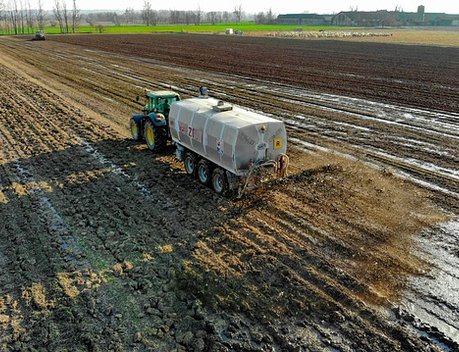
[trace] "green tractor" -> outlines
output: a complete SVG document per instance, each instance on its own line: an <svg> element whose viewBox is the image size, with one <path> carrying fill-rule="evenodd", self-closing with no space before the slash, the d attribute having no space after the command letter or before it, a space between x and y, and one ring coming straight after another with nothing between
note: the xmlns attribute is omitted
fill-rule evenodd
<svg viewBox="0 0 459 352"><path fill-rule="evenodd" d="M172 104L175 102L180 100L180 95L172 91L145 91L146 104L144 106L142 114L137 114L133 115L130 121L130 129L133 139L137 141L145 140L147 145L150 150L157 151L164 149L167 144L167 141L171 139L168 120L169 112ZM137 101L139 101L141 97L137 96Z"/></svg>

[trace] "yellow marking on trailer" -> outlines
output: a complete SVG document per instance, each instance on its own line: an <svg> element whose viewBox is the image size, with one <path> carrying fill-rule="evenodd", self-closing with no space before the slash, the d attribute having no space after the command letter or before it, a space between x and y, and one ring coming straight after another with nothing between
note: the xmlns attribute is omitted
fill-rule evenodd
<svg viewBox="0 0 459 352"><path fill-rule="evenodd" d="M278 149L282 148L283 144L283 138L279 137L278 137L274 139L274 149Z"/></svg>

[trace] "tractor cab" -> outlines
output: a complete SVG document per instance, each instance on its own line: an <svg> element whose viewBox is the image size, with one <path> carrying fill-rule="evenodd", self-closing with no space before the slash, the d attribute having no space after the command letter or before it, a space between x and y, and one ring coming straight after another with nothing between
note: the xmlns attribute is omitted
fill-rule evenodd
<svg viewBox="0 0 459 352"><path fill-rule="evenodd" d="M171 107L174 103L180 100L180 95L172 91L149 91L145 90L146 103L143 107L142 114L134 114L130 121L130 128L132 136L134 140L140 140L144 139L149 149L157 151L165 148L168 140L170 140L170 132L168 124L168 118ZM141 96L137 96L136 100L139 102Z"/></svg>
<svg viewBox="0 0 459 352"><path fill-rule="evenodd" d="M147 101L143 109L144 114L148 115L152 113L156 113L163 114L167 119L172 103L180 100L180 95L172 91L146 91L146 97Z"/></svg>

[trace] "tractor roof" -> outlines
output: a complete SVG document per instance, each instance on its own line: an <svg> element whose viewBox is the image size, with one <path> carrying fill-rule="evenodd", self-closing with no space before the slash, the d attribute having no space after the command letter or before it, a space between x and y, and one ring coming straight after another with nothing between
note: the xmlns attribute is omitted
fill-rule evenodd
<svg viewBox="0 0 459 352"><path fill-rule="evenodd" d="M147 94L148 97L153 97L151 98L160 97L174 97L178 95L178 93L171 91L163 90L165 91L148 91Z"/></svg>

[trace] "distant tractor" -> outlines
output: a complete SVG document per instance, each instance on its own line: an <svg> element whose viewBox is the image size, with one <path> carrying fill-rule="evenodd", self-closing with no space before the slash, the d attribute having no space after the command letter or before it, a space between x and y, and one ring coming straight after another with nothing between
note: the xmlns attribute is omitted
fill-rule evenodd
<svg viewBox="0 0 459 352"><path fill-rule="evenodd" d="M180 100L180 95L172 91L146 91L145 94L147 101L143 109L143 113L133 115L130 121L130 129L133 139L137 141L145 140L147 145L150 150L157 151L164 149L170 139L170 131L168 125L168 118L172 103ZM141 98L137 95L137 102Z"/></svg>
<svg viewBox="0 0 459 352"><path fill-rule="evenodd" d="M36 32L33 38L32 37L32 41L41 41L46 39L44 33L42 32Z"/></svg>
<svg viewBox="0 0 459 352"><path fill-rule="evenodd" d="M141 140L143 136L149 148L156 151L164 148L168 139L175 143L177 159L183 162L187 174L198 179L201 184L211 186L217 194L228 195L236 191L240 198L246 189L255 187L261 182L274 178L286 177L289 160L286 154L287 138L284 122L242 108L236 107L208 96L206 87L200 87L200 97L181 100L178 94L170 91L146 92L148 101L143 114L133 115L130 122L131 134L135 140Z"/></svg>

